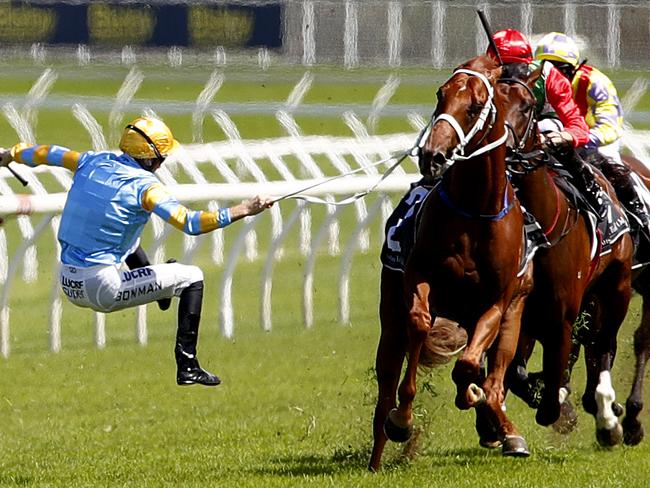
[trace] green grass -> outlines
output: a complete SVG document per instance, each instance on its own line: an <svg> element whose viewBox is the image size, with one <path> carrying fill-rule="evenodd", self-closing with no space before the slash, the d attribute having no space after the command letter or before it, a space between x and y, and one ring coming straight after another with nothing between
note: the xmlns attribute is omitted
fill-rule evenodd
<svg viewBox="0 0 650 488"><path fill-rule="evenodd" d="M38 112L35 128L37 140L44 143L58 143L83 150L90 147L91 139L72 114L70 108L78 96L94 96L113 102L130 68L123 66L90 65L81 67L71 63L50 62L42 66L32 65L15 66L4 62L0 66L8 69L0 70L1 94L17 97L25 96L48 66L58 75L48 96L69 99L69 105L59 109L37 106ZM450 70L436 70L429 68L403 68L399 70L361 69L348 71L340 68L316 67L310 69L315 80L300 106L304 108L316 104L372 104L374 97L390 76L399 75L400 83L389 103L420 107L419 113L427 117L434 109L436 88L449 76ZM207 66L185 66L181 68L138 66L144 78L132 101L151 102L151 107L167 121L180 141L187 143L192 141L192 116L193 104L209 79L215 67ZM213 101L218 107L220 103L284 103L307 69L303 67L276 66L266 71L238 66L227 66L218 70L224 77L224 82ZM278 137L286 134L273 115L245 114L230 114L244 138ZM315 110L309 114L296 116L301 129L308 134L353 135L338 115L327 115ZM413 132L405 117L382 116L376 129L376 133ZM631 83L639 77L649 77L647 72L622 71L608 73L618 86L620 95L624 96ZM202 137L206 141L221 140L224 136L208 114L205 121ZM16 138L14 130L2 116L0 120L0 145L6 146L14 143ZM156 106L156 102L173 102L189 104L185 113L172 113ZM90 110L107 133L108 129L108 110ZM650 111L650 94L646 93L637 106L638 111ZM123 118L124 122L141 114L128 108ZM638 122L635 127L641 129L650 129L650 122ZM114 148L118 142L109 138L109 145Z"/></svg>
<svg viewBox="0 0 650 488"><path fill-rule="evenodd" d="M108 345L103 351L92 346L92 314L65 304L62 353L47 353L42 285L32 287L14 304L12 318L12 355L0 365L0 486L385 486L421 486L435 478L437 486L502 486L642 486L650 476L647 441L634 448L621 447L608 451L596 447L592 419L581 410L579 428L566 438L534 425L533 412L516 399L509 400L508 412L528 441L533 453L529 459L503 459L499 452L478 448L472 413L455 410L449 365L419 379L420 389L416 402L416 423L421 430L416 458L403 461L401 445L388 445L381 474L371 475L365 471L371 444L371 418L375 400L374 353L378 337L377 310L378 269L375 252L355 259L351 327L338 324L334 285L337 259L323 257L319 267L317 320L312 330L303 329L296 287L300 280L301 259L291 258L279 264L279 279L274 288L274 330L267 334L257 327L257 275L260 267L250 263L240 267L236 277L237 326L234 340L227 340L217 333L216 289L219 272L206 265L206 300L198 353L204 365L221 376L224 384L215 388L175 386L172 353L174 312L162 313L149 306L149 343L145 348L135 344L132 311L115 313L107 317ZM619 398L624 398L631 380L632 362L631 332L638 321L639 302L637 298L622 332L614 378ZM580 394L584 367L578 366L574 385ZM648 425L648 413L644 412L641 419Z"/></svg>

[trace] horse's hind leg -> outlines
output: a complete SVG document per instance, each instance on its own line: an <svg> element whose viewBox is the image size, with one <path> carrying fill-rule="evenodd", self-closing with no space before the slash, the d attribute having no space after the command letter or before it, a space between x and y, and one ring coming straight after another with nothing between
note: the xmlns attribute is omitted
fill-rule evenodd
<svg viewBox="0 0 650 488"><path fill-rule="evenodd" d="M406 352L407 338L407 322L408 318L403 297L403 276L399 272L382 269L380 310L381 332L376 358L376 372L378 387L378 396L373 421L373 432L374 440L372 452L368 468L373 472L379 469L381 458L387 438L384 428L389 411L396 407L396 393L402 366Z"/></svg>
<svg viewBox="0 0 650 488"><path fill-rule="evenodd" d="M596 417L596 433L598 442L603 446L613 446L622 442L623 431L617 417L622 413L622 407L615 402L615 392L612 385L610 371L613 365L617 347L616 338L618 331L627 311L630 297L629 276L627 276L627 287L624 279L617 282L617 290L607 290L596 298L595 324L600 324L600 328L597 332L595 343L591 346L585 348L585 358L587 362L587 388L583 397L583 405L587 411Z"/></svg>
<svg viewBox="0 0 650 488"><path fill-rule="evenodd" d="M407 325L407 367L403 378L398 388L398 394L399 402L396 408L390 410L384 426L385 432L391 439L404 442L411 437L413 421L412 408L417 388L416 379L420 355L422 348L432 324L432 317L429 311L429 298L430 286L420 275L408 277L408 273L405 277L405 290L407 290L407 307L409 311Z"/></svg>
<svg viewBox="0 0 650 488"><path fill-rule="evenodd" d="M631 391L626 403L625 416L622 423L624 431L624 442L628 445L636 445L640 443L644 436L644 432L643 427L638 417L643 408L643 383L645 367L650 355L650 289L642 289L643 297L643 306L641 323L634 334L634 348L636 359L635 375Z"/></svg>

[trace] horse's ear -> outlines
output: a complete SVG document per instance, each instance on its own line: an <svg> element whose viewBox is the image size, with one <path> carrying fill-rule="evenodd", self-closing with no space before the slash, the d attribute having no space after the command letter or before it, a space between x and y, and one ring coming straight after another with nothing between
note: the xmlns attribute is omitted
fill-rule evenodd
<svg viewBox="0 0 650 488"><path fill-rule="evenodd" d="M496 67L496 68L489 70L486 74L491 83L495 84L501 77L503 72L503 68L500 66Z"/></svg>
<svg viewBox="0 0 650 488"><path fill-rule="evenodd" d="M540 66L529 74L524 81L527 85L529 88L533 89L534 86L542 74L542 66Z"/></svg>

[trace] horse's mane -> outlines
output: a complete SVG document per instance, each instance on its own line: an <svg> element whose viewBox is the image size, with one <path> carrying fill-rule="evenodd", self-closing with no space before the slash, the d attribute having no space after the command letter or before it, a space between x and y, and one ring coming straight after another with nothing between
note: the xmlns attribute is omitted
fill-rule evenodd
<svg viewBox="0 0 650 488"><path fill-rule="evenodd" d="M486 72L491 72L502 67L491 57L486 55L480 55L473 58L458 66L458 68L470 69L476 71L485 73Z"/></svg>

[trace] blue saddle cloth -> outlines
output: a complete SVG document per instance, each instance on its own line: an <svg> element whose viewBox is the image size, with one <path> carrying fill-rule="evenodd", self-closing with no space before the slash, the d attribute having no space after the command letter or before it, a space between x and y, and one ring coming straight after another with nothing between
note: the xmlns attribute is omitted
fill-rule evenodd
<svg viewBox="0 0 650 488"><path fill-rule="evenodd" d="M405 271L407 259L415 243L418 225L423 204L436 186L426 186L416 182L401 200L387 221L385 227L385 239L381 253L381 261L384 266L390 269L401 272ZM522 241L524 248L519 269L519 276L525 271L527 265L533 258L537 250L542 247L547 247L549 244L539 224L534 217L522 207L525 223Z"/></svg>

